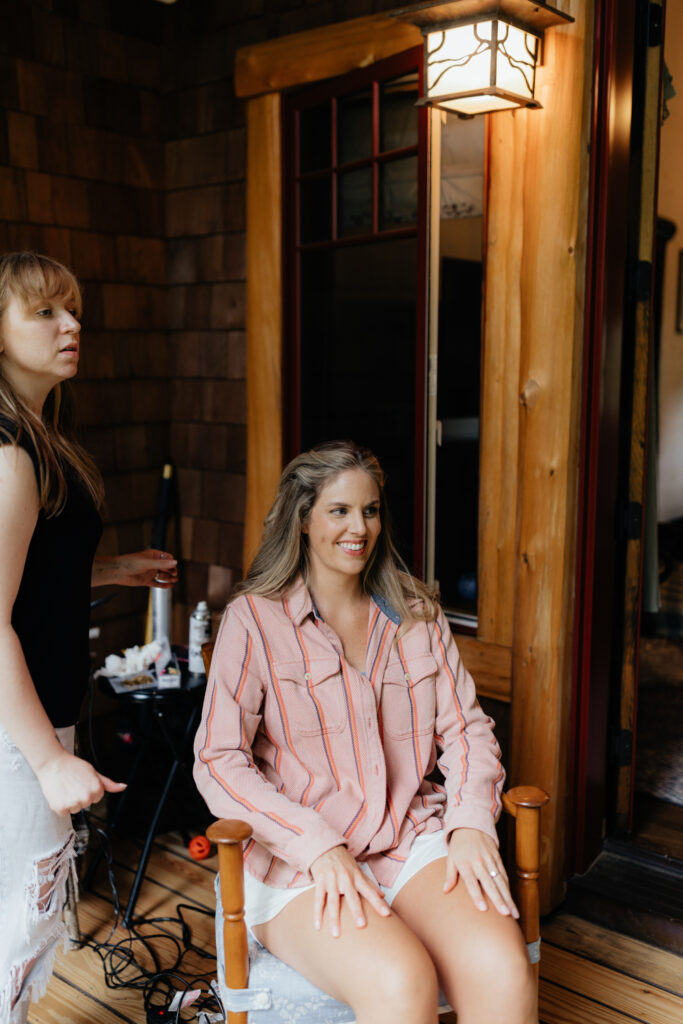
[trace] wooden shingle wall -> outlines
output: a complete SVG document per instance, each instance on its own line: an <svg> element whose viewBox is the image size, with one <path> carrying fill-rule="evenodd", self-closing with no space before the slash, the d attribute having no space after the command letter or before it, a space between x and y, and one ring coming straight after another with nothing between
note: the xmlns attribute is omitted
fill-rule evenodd
<svg viewBox="0 0 683 1024"><path fill-rule="evenodd" d="M29 248L47 253L73 267L84 287L84 342L76 394L85 442L104 474L107 494L107 518L101 551L108 553L139 549L148 545L160 466L168 456L173 368L168 357L164 220L164 157L161 133L161 5L141 2L135 19L126 18L126 6L99 2L1 0L0 13L0 251ZM104 633L98 654L138 640L146 596L143 591L124 590L99 613Z"/></svg>
<svg viewBox="0 0 683 1024"><path fill-rule="evenodd" d="M0 0L0 252L31 247L70 264L85 287L83 354L75 389L85 442L104 473L108 504L102 553L126 552L148 546L162 465L170 457L177 466L179 508L166 545L181 556L181 582L175 595L174 640L184 643L191 606L206 596L217 617L241 572L245 485L245 111L233 94L233 58L238 47L396 6L389 0L180 0L172 6L151 0ZM94 613L103 635L94 645L98 660L111 651L142 640L146 593L121 589L114 600Z"/></svg>

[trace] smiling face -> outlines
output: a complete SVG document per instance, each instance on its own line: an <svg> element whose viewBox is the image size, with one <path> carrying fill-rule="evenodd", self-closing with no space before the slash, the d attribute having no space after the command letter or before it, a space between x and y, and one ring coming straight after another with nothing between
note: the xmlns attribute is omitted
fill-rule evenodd
<svg viewBox="0 0 683 1024"><path fill-rule="evenodd" d="M374 480L362 469L353 469L341 473L322 487L301 532L307 534L311 575L319 583L341 577L359 576L370 558L381 531L379 489Z"/></svg>
<svg viewBox="0 0 683 1024"><path fill-rule="evenodd" d="M77 318L78 307L76 298L72 293L47 298L35 296L26 300L12 294L0 319L0 371L14 389L34 410L38 411L50 390L57 384L74 376L78 367L80 335L80 324Z"/></svg>

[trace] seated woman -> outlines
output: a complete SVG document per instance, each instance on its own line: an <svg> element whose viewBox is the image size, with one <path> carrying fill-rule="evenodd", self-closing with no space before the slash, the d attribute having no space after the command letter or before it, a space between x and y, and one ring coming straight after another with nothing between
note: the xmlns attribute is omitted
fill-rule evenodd
<svg viewBox="0 0 683 1024"><path fill-rule="evenodd" d="M224 616L217 639L201 727L197 735L195 779L215 816L244 819L255 832L245 849L247 923L260 943L329 994L353 1008L358 1024L435 1024L439 985L458 1014L458 1024L530 1024L537 1021L535 985L494 832L504 775L490 719L481 709L442 612L422 583L408 575L391 541L382 472L374 455L349 443L330 443L299 455L283 472L276 500L266 520L261 548ZM437 763L446 786L430 779Z"/></svg>

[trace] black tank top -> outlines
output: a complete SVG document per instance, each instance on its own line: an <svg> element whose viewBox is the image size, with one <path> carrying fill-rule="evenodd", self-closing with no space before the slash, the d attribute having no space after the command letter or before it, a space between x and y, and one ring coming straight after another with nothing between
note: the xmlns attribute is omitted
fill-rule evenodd
<svg viewBox="0 0 683 1024"><path fill-rule="evenodd" d="M67 476L68 494L65 506L59 515L48 517L41 510L30 543L20 586L12 611L12 625L20 641L27 665L39 697L54 727L59 728L74 724L78 718L89 675L89 643L90 595L92 564L102 531L102 521L90 497L72 473ZM37 454L24 431L17 442L31 457L38 480ZM17 425L1 417L0 424L16 438ZM0 444L9 442L0 430Z"/></svg>

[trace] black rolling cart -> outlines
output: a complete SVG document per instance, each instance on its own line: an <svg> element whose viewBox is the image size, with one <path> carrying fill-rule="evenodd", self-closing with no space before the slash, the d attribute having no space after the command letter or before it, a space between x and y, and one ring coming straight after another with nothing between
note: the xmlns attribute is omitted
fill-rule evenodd
<svg viewBox="0 0 683 1024"><path fill-rule="evenodd" d="M200 716L206 685L205 677L191 677L183 667L181 686L177 688L164 688L150 687L117 694L106 677L100 676L100 687L105 694L138 714L140 741L127 780L127 787L119 797L106 829L107 835L116 831L131 795L137 793L141 785L149 783L149 775L144 770L154 755L154 767L157 773L159 752L168 761L163 766L163 779L158 800L151 813L128 902L122 920L123 927L129 928L132 923L137 900L144 877L152 845L175 780L180 773L186 773L191 780L191 758L193 741ZM93 857L82 883L85 889L89 888L104 852L101 846Z"/></svg>

